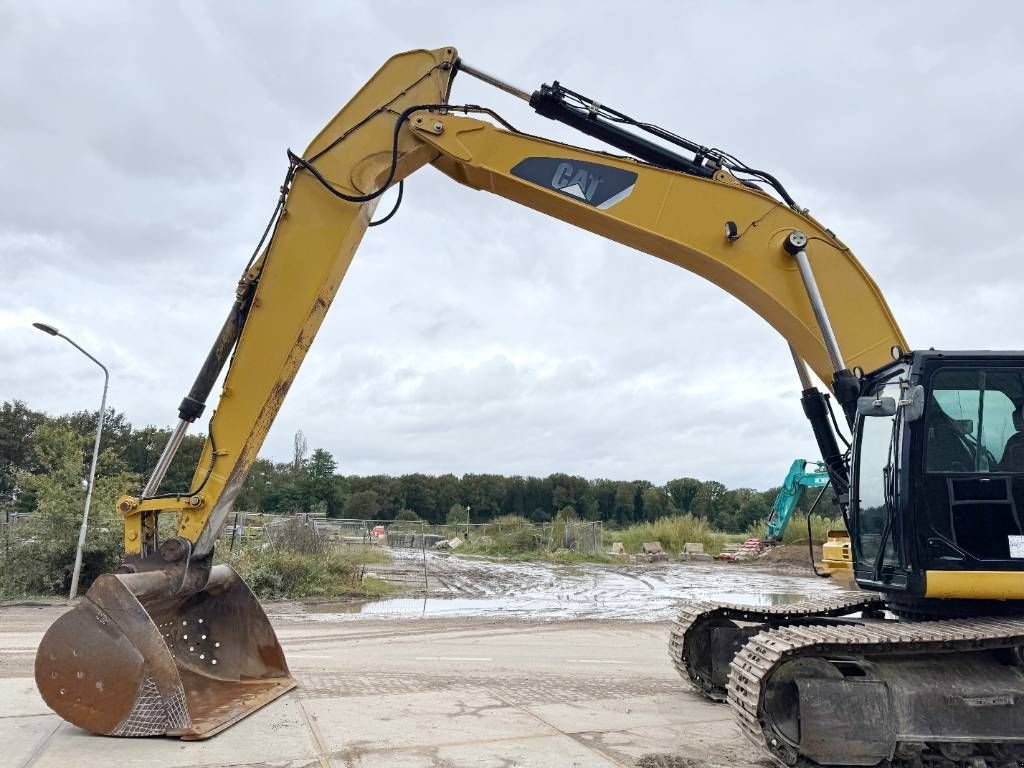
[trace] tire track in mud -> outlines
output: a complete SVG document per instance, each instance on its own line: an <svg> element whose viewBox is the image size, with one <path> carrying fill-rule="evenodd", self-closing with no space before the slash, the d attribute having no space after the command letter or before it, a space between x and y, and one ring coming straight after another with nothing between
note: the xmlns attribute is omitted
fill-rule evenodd
<svg viewBox="0 0 1024 768"><path fill-rule="evenodd" d="M505 618L549 620L605 619L652 622L671 619L682 604L694 601L713 600L754 605L771 605L797 601L839 590L833 585L801 574L781 574L748 566L740 567L724 564L663 563L638 565L562 564L489 560L444 553L394 551L393 571L406 573L417 567L426 569L426 591L353 606L321 607L308 611L312 620L329 621L342 620L355 614L383 617L432 617L489 616Z"/></svg>

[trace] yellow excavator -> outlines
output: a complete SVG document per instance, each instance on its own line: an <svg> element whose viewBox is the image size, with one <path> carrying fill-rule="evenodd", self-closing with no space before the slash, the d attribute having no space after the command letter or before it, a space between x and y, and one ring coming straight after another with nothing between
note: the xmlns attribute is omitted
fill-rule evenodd
<svg viewBox="0 0 1024 768"><path fill-rule="evenodd" d="M782 765L1015 765L1024 758L1024 616L1024 352L910 350L879 289L846 245L802 208L772 174L554 83L529 94L460 60L454 47L406 52L390 59L300 154L291 153L277 208L236 289L234 304L192 388L179 407L179 422L141 495L118 500L125 521L124 566L99 578L79 605L56 621L40 643L34 672L43 699L66 720L98 734L208 738L295 686L275 634L251 591L229 567L212 563L216 538L367 228L391 218L371 219L382 194L427 164L474 189L485 190L675 264L720 286L760 315L788 341L801 384L803 407L847 523L855 581L864 591L773 609L711 604L684 609L672 631L669 652L685 678L710 698L728 700L744 733ZM448 97L456 73L476 77L528 102L536 112L602 141L614 152L591 151L522 133L487 107L454 103ZM224 366L228 367L191 488L171 495L156 492L188 426L197 420ZM176 536L159 541L159 516L176 515ZM831 391L818 391L811 372Z"/></svg>

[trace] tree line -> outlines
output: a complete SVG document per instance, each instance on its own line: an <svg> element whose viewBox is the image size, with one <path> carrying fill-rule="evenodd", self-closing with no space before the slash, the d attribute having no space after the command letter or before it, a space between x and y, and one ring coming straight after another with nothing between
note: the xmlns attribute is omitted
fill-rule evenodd
<svg viewBox="0 0 1024 768"><path fill-rule="evenodd" d="M422 519L428 522L486 522L502 515L515 515L543 523L568 510L579 517L621 527L688 512L703 519L718 531L741 532L769 516L778 488L763 491L747 488L728 488L719 481L681 477L660 485L644 480L591 479L559 472L543 477L491 474L462 474L351 475L339 473L337 460L323 447L310 451L301 431L295 437L292 459L281 463L261 458L254 463L234 509L279 514L320 511L331 517L370 519ZM55 434L73 435L81 449L83 473L88 469L97 412L81 411L53 417L17 401L7 401L0 408L0 511L33 512L38 501L32 478L50 472L45 456ZM98 478L119 477L140 485L155 464L171 430L150 426L135 429L122 413L109 410L103 431ZM187 435L161 487L159 492L187 492L205 439L204 435ZM831 515L833 507L823 504L819 511ZM806 510L812 500L805 495L801 506ZM138 493L141 488L124 488L124 492Z"/></svg>

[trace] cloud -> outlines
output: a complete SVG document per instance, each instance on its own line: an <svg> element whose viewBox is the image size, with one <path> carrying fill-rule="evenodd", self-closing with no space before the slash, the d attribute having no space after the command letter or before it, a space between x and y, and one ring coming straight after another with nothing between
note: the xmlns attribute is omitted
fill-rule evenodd
<svg viewBox="0 0 1024 768"><path fill-rule="evenodd" d="M299 149L391 52L456 43L465 59L528 89L553 79L707 144L723 147L782 178L796 198L849 243L880 284L912 344L927 347L1017 347L1016 298L1024 288L1019 231L1021 159L1015 140L1024 109L1024 58L1018 42L1024 11L1004 5L998 24L960 4L910 3L879 11L858 6L635 3L594 12L592 4L445 5L304 3L299 9L243 3L142 5L114 2L0 7L0 275L1 394L56 412L95 406L100 386L88 360L26 326L37 318L60 326L112 368L111 402L137 424L169 424L231 302L235 281L274 204L288 146ZM286 459L295 429L334 453L345 472L569 472L660 481L689 474L757 488L776 484L794 456L814 456L785 342L761 320L718 289L670 265L425 171L408 181L403 208L390 224L370 231L267 440L264 455ZM455 100L490 104L523 130L592 147L595 143L535 114L513 98L463 76L456 83Z"/></svg>

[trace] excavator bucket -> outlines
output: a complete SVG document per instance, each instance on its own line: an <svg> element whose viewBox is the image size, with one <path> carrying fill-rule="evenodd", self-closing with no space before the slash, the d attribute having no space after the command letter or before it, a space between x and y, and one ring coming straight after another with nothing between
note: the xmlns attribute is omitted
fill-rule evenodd
<svg viewBox="0 0 1024 768"><path fill-rule="evenodd" d="M206 587L196 592L175 593L175 575L162 571L99 576L79 605L62 616L46 631L36 655L35 672L37 686L46 703L64 719L93 733L120 736L168 735L192 741L210 737L292 689L296 685L270 622L246 583L228 565L213 566Z"/></svg>

